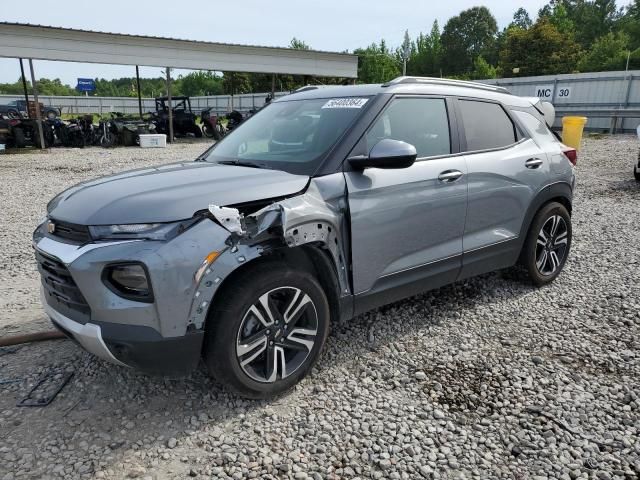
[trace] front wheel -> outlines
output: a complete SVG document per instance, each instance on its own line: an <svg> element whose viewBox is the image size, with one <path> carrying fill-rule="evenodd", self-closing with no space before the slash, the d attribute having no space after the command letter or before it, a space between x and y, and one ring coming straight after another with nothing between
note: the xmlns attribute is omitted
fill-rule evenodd
<svg viewBox="0 0 640 480"><path fill-rule="evenodd" d="M563 269L570 250L572 238L572 231L571 218L566 208L560 203L552 202L542 208L535 216L526 239L522 254L522 261L528 272L529 277L536 286L541 286L552 282Z"/></svg>
<svg viewBox="0 0 640 480"><path fill-rule="evenodd" d="M204 351L205 362L210 373L219 381L240 395L250 398L266 398L286 391L303 378L314 364L322 349L329 331L329 307L326 295L314 277L308 273L280 263L271 262L247 270L219 295L220 300L209 314Z"/></svg>
<svg viewBox="0 0 640 480"><path fill-rule="evenodd" d="M640 182L640 171L637 166L634 166L634 176L636 181Z"/></svg>

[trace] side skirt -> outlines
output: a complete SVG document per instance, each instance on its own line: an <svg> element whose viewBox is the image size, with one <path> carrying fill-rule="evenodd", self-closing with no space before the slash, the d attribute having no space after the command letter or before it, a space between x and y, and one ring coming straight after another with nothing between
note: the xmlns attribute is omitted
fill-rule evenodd
<svg viewBox="0 0 640 480"><path fill-rule="evenodd" d="M391 303L455 282L460 272L462 255L458 255L446 259L382 277L375 283L371 290L354 296L354 316L384 305Z"/></svg>

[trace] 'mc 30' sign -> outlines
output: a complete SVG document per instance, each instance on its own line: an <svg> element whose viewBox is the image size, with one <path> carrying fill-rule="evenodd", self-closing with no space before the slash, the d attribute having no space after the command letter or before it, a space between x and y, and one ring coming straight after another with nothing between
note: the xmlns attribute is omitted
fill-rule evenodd
<svg viewBox="0 0 640 480"><path fill-rule="evenodd" d="M541 99L545 100L550 101L554 99L555 86L552 84L548 85L541 85L535 86L535 96ZM571 94L571 90L570 87L561 87L557 89L557 94L555 98L569 98Z"/></svg>

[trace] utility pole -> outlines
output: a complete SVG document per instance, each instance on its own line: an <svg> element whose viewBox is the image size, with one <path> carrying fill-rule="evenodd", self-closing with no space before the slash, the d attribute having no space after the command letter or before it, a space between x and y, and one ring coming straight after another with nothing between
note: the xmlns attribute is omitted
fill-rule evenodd
<svg viewBox="0 0 640 480"><path fill-rule="evenodd" d="M23 63L23 59L21 58L20 57L19 61L21 73L23 88L25 98L27 115L28 118L32 118L30 116L29 107L28 109L29 101L28 92L26 80Z"/></svg>
<svg viewBox="0 0 640 480"><path fill-rule="evenodd" d="M407 30L405 30L404 38L402 46L403 67L403 71L402 75L406 77L407 63L410 53L411 43L410 38Z"/></svg>
<svg viewBox="0 0 640 480"><path fill-rule="evenodd" d="M33 93L35 104L36 120L40 142L40 148L44 150L45 146L43 130L39 102L37 86L35 79L34 69L32 59L29 59L29 63L32 83ZM28 103L27 105L27 111L28 109Z"/></svg>
<svg viewBox="0 0 640 480"><path fill-rule="evenodd" d="M168 111L169 133L169 143L173 143L174 133L173 123L172 100L171 83L170 70L172 70L168 67L166 67L166 73L167 95Z"/></svg>

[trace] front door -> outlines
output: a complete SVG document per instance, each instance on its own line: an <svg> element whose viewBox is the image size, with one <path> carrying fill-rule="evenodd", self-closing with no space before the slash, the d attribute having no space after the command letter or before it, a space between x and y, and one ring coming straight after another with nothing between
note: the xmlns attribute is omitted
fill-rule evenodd
<svg viewBox="0 0 640 480"><path fill-rule="evenodd" d="M436 277L439 285L454 281L461 267L462 240L465 221L467 192L466 163L463 156L452 156L450 125L446 99L430 97L395 97L368 131L355 149L367 152L380 140L388 138L404 141L417 147L418 159L410 168L386 169L369 168L362 171L345 171L351 222L352 248L352 276L356 295L374 294L383 299L379 304L416 293L409 285L418 286L418 291L432 286L426 279ZM387 298L378 294L385 291L396 292Z"/></svg>

